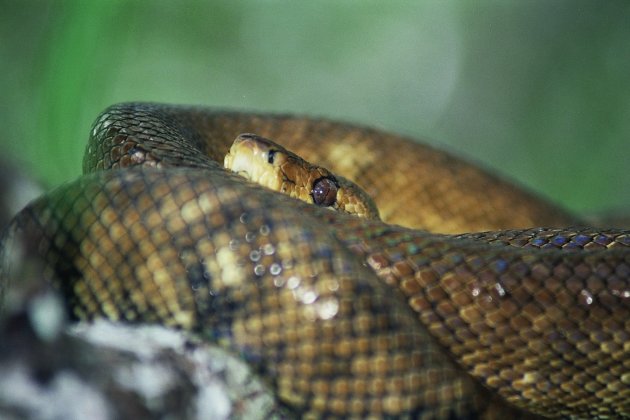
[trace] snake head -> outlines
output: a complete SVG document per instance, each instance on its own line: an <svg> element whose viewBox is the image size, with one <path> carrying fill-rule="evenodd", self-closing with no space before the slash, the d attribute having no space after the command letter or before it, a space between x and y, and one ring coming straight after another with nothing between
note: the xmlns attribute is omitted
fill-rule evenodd
<svg viewBox="0 0 630 420"><path fill-rule="evenodd" d="M336 176L327 169L311 163L280 145L266 138L253 134L246 133L237 136L224 160L224 166L249 180L276 191L315 205L363 217L378 218L378 210L369 196L357 185L343 178Z"/></svg>

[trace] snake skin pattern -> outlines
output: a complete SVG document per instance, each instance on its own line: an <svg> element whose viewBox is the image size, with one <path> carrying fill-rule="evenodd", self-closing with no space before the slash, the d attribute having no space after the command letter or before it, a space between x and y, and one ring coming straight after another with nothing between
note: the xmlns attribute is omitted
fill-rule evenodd
<svg viewBox="0 0 630 420"><path fill-rule="evenodd" d="M242 355L273 386L280 401L302 416L447 418L630 417L630 235L625 230L562 229L573 219L540 199L451 156L381 131L331 121L149 104L121 104L107 109L94 124L84 161L85 176L38 199L21 212L5 232L0 249L0 294L16 280L11 263L21 237L37 241L43 276L61 289L73 317L83 319L102 317L129 322L158 323L191 330ZM300 155L358 183L376 199L383 221L361 219L309 205L259 187L220 167L231 142L241 132L252 132L275 140Z"/></svg>

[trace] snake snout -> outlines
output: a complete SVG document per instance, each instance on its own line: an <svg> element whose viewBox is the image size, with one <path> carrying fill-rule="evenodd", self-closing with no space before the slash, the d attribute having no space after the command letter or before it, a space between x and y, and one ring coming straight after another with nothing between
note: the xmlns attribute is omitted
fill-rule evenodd
<svg viewBox="0 0 630 420"><path fill-rule="evenodd" d="M280 190L282 183L282 178L278 172L278 167L269 166L268 163L274 163L269 157L282 147L265 138L251 133L244 133L237 136L224 160L224 167L236 173L249 180L276 191Z"/></svg>

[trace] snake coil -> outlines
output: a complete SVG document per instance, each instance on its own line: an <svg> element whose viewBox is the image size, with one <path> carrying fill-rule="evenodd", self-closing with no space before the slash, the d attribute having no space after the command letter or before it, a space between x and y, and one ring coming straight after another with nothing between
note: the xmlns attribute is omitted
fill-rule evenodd
<svg viewBox="0 0 630 420"><path fill-rule="evenodd" d="M43 263L42 275L62 290L72 317L83 319L106 317L116 321L156 323L194 331L243 355L273 386L280 401L303 414L315 416L404 416L422 418L488 418L505 416L594 417L629 417L630 409L630 237L626 231L568 227L571 217L540 199L461 160L394 135L347 124L307 118L232 112L154 104L120 104L109 108L95 122L84 159L84 176L37 199L19 214L5 234L0 286L6 288L11 276L6 257L13 233L36 238ZM360 219L299 202L251 184L220 166L234 136L245 131L265 136L359 184L374 198L384 221Z"/></svg>

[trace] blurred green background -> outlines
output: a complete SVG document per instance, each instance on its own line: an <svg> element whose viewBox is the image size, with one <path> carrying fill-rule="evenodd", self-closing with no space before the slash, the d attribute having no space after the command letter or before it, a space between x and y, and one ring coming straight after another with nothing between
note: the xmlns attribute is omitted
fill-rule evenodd
<svg viewBox="0 0 630 420"><path fill-rule="evenodd" d="M405 134L448 149L509 176L581 213L630 207L630 2L625 0L601 2L580 0L472 1L245 1L48 1L0 0L0 107L2 160L18 164L48 188L79 176L83 150L92 120L109 104L133 100L195 104L265 111L295 112L357 122Z"/></svg>

